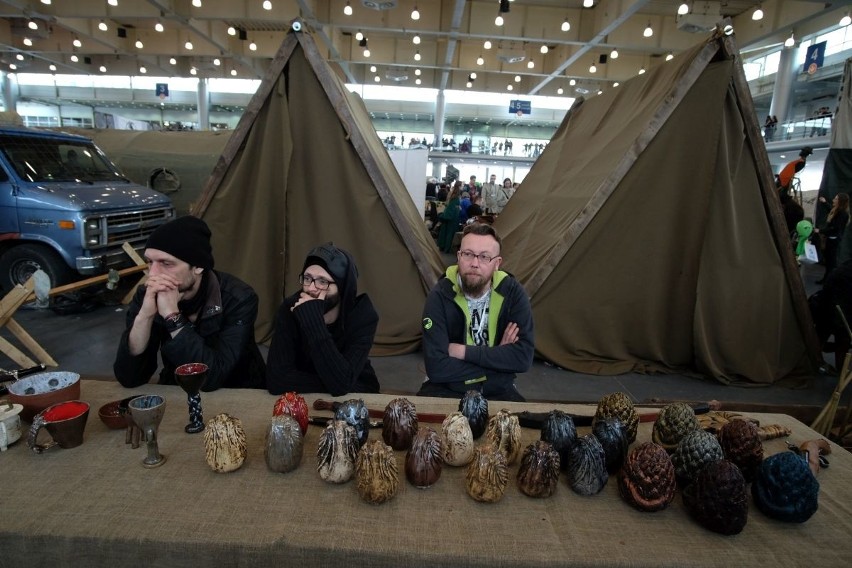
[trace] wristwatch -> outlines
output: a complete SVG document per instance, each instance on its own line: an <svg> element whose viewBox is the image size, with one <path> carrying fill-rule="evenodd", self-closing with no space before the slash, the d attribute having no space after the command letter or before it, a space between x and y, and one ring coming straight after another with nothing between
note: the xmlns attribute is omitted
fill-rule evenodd
<svg viewBox="0 0 852 568"><path fill-rule="evenodd" d="M180 312L174 312L164 317L164 321L166 329L169 333L176 331L181 328L188 323L187 318Z"/></svg>

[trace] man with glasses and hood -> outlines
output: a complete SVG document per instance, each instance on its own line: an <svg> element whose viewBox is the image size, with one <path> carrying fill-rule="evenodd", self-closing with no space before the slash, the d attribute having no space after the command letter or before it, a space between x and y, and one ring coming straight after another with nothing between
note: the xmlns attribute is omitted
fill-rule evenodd
<svg viewBox="0 0 852 568"><path fill-rule="evenodd" d="M502 261L500 238L492 226L475 222L464 229L458 256L458 264L450 267L429 293L423 312L423 347L427 377L417 395L459 398L468 390L478 390L488 399L524 402L524 398L515 387L516 373L525 372L531 367L534 353L533 319L528 297L522 285L507 272L499 270Z"/></svg>
<svg viewBox="0 0 852 568"><path fill-rule="evenodd" d="M353 257L346 251L328 243L312 249L308 254L299 278L302 289L284 300L276 315L271 343L267 360L267 389L273 394L295 391L301 393L328 393L336 397L352 392L379 393L379 383L369 359L378 322L378 315L368 295L357 293L358 272Z"/></svg>

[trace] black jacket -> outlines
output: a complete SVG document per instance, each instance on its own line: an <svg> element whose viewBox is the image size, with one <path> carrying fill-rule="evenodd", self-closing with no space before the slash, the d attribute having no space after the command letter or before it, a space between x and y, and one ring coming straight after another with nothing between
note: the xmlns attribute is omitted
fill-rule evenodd
<svg viewBox="0 0 852 568"><path fill-rule="evenodd" d="M333 396L339 396L352 392L378 393L380 386L369 357L378 323L378 315L367 294L357 295L357 275L353 259L346 253L349 259L349 269L343 289L339 289L341 309L337 321L329 326L323 321L324 305L323 301L307 301L291 311L299 296L299 292L287 297L276 314L273 335L267 359L267 387L270 393L279 394L290 391L305 393L327 392Z"/></svg>
<svg viewBox="0 0 852 568"><path fill-rule="evenodd" d="M194 324L185 326L173 339L166 329L163 320L159 315L155 316L148 345L143 353L137 356L130 355L128 344L129 332L141 307L145 292L144 286L139 288L127 312L126 329L121 337L114 364L114 374L124 387L136 387L148 382L158 366L157 353L161 353L163 364L159 384L175 384L174 368L186 363L200 362L209 366L209 375L202 389L208 392L222 387L237 388L263 388L265 366L254 337L254 326L258 309L258 297L249 285L229 274L213 271L208 286L208 296L199 318Z"/></svg>
<svg viewBox="0 0 852 568"><path fill-rule="evenodd" d="M528 371L532 364L534 353L534 334L531 308L526 292L519 282L505 272L497 271L492 278L492 290L489 320L489 346L473 346L468 330L467 303L456 280L458 266L451 266L430 292L427 298L423 314L423 345L426 370L429 380L436 383L445 383L449 388L463 393L482 378L486 379L481 392L487 397L490 392L502 392L513 383L517 373ZM500 346L500 341L509 322L515 322L519 327L519 339L516 343ZM449 357L448 350L450 343L466 344L465 360Z"/></svg>

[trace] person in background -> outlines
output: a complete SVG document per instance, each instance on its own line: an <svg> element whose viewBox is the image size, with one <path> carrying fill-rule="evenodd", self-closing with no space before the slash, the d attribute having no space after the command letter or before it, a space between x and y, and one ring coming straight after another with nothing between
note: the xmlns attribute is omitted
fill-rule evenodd
<svg viewBox="0 0 852 568"><path fill-rule="evenodd" d="M479 390L489 400L525 401L515 386L516 373L525 372L531 367L534 353L534 337L532 313L528 297L522 285L509 274L501 270L501 240L492 225L475 223L464 228L457 264L449 267L427 296L423 314L423 347L427 377L417 395L459 398L468 390Z"/></svg>
<svg viewBox="0 0 852 568"><path fill-rule="evenodd" d="M461 195L459 217L458 221L460 225L466 224L468 217L468 209L471 204L471 197L469 193L465 189Z"/></svg>
<svg viewBox="0 0 852 568"><path fill-rule="evenodd" d="M847 261L838 265L831 273L826 276L823 287L808 298L808 302L819 341L823 352L835 352L835 370L839 372L852 342L845 325L837 310L838 306L847 320L852 325L852 261ZM828 341L833 336L834 342Z"/></svg>
<svg viewBox="0 0 852 568"><path fill-rule="evenodd" d="M466 223L469 224L477 221L479 216L483 215L483 211L480 205L481 198L478 196L474 196L476 197L471 198L471 203L467 209L467 219Z"/></svg>
<svg viewBox="0 0 852 568"><path fill-rule="evenodd" d="M440 224L438 231L437 244L440 250L447 253L451 252L453 240L459 226L460 206L460 189L462 186L461 182L456 182L450 192L444 210L439 214Z"/></svg>
<svg viewBox="0 0 852 568"><path fill-rule="evenodd" d="M483 184L481 190L481 195L484 199L483 204L486 212L490 213L494 213L494 207L496 206L497 194L499 187L496 181L496 174L491 174L489 182Z"/></svg>
<svg viewBox="0 0 852 568"><path fill-rule="evenodd" d="M826 224L819 228L815 228L814 232L825 238L823 256L825 267L824 277L816 282L822 284L836 266L838 249L849 221L849 195L845 193L839 193L833 198L832 207L827 218ZM826 198L822 196L818 198L821 203L826 203Z"/></svg>
<svg viewBox="0 0 852 568"><path fill-rule="evenodd" d="M779 191L786 193L790 192L793 177L805 167L807 158L813 153L812 147L806 146L801 149L798 158L788 163L781 171L778 175Z"/></svg>
<svg viewBox="0 0 852 568"><path fill-rule="evenodd" d="M471 175L468 183L464 186L463 191L467 191L470 197L479 193L479 189L476 183L476 175Z"/></svg>
<svg viewBox="0 0 852 568"><path fill-rule="evenodd" d="M426 186L425 199L431 201L437 199L437 180L434 178L430 178L427 182Z"/></svg>
<svg viewBox="0 0 852 568"><path fill-rule="evenodd" d="M150 266L147 283L138 289L127 311L126 320L127 326L120 339L113 368L118 382L129 389L147 383L158 367L157 354L161 354L163 366L159 380L159 384L175 384L174 371L178 366L188 363L204 363L209 367L208 377L201 390L210 391L223 387L261 388L265 385L263 360L254 338L254 328L258 307L258 297L250 286L230 274L213 270L214 265L209 228L202 219L186 215L162 225L150 235L143 253Z"/></svg>
<svg viewBox="0 0 852 568"><path fill-rule="evenodd" d="M279 394L290 391L305 393L321 392L339 396L354 392L379 393L379 383L369 359L378 323L378 315L368 295L357 293L358 270L350 253L328 242L311 250L307 255L299 279L301 290L285 299L277 312L267 362L266 384L270 393Z"/></svg>
<svg viewBox="0 0 852 568"><path fill-rule="evenodd" d="M496 193L496 196L494 204L494 213L499 214L501 213L515 192L511 179L507 177L503 181L503 183Z"/></svg>

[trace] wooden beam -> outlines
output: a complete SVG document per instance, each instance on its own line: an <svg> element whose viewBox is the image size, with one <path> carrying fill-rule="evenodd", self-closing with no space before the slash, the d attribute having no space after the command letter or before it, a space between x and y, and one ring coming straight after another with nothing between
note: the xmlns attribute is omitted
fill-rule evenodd
<svg viewBox="0 0 852 568"><path fill-rule="evenodd" d="M32 354L36 356L39 362L45 365L57 368L58 364L37 341L28 334L13 318L7 322L6 327ZM35 365L27 365L31 367Z"/></svg>
<svg viewBox="0 0 852 568"><path fill-rule="evenodd" d="M109 275L105 274L74 282L66 285L53 288L49 291L48 296L53 296L76 291L89 286L100 284L107 282ZM118 273L120 278L145 271L147 268L147 264L142 266L135 266L119 270ZM26 297L25 301L32 301L36 299L35 294L33 293Z"/></svg>

